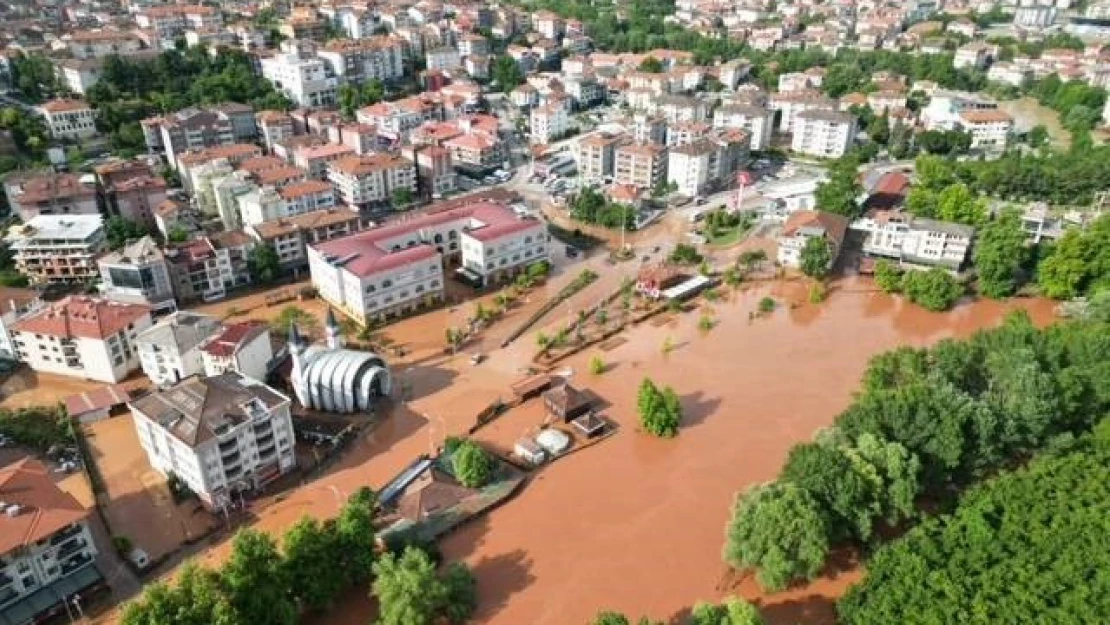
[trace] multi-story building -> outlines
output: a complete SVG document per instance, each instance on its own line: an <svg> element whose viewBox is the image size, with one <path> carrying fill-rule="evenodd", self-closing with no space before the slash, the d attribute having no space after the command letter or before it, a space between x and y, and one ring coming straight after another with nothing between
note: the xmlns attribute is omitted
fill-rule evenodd
<svg viewBox="0 0 1110 625"><path fill-rule="evenodd" d="M101 215L38 215L26 223L10 231L8 238L17 269L35 283L86 283L96 279L98 275L95 257L106 248L106 238Z"/></svg>
<svg viewBox="0 0 1110 625"><path fill-rule="evenodd" d="M852 147L857 129L856 118L848 113L823 110L806 110L796 116L792 135L791 146L792 152L824 158L840 158Z"/></svg>
<svg viewBox="0 0 1110 625"><path fill-rule="evenodd" d="M662 145L666 143L667 127L666 119L657 115L652 115L642 112L634 113L633 120L633 134L636 143L643 144L653 144Z"/></svg>
<svg viewBox="0 0 1110 625"><path fill-rule="evenodd" d="M159 388L176 384L184 379L204 372L201 345L222 328L218 320L210 316L179 310L136 336L135 345L144 374Z"/></svg>
<svg viewBox="0 0 1110 625"><path fill-rule="evenodd" d="M187 108L167 116L143 120L142 125L147 146L151 150L163 150L171 167L178 167L178 160L182 154L189 151L237 143L232 117L216 109Z"/></svg>
<svg viewBox="0 0 1110 625"><path fill-rule="evenodd" d="M425 60L426 68L430 71L439 71L448 70L460 67L461 63L461 56L459 52L455 47L444 47L429 49L425 52Z"/></svg>
<svg viewBox="0 0 1110 625"><path fill-rule="evenodd" d="M312 281L321 297L362 324L376 318L407 312L442 298L444 286L444 257L449 265L458 261L460 277L478 284L501 283L529 264L548 259L549 250L546 226L542 221L520 216L506 206L486 201L482 201L424 215L398 224L369 230L309 247L308 254Z"/></svg>
<svg viewBox="0 0 1110 625"><path fill-rule="evenodd" d="M306 108L332 107L336 105L337 97L338 80L332 73L330 65L321 59L307 54L292 46L283 47L283 51L273 56L261 59L261 72L264 78L272 83L277 90L283 93L298 106Z"/></svg>
<svg viewBox="0 0 1110 625"><path fill-rule="evenodd" d="M221 12L216 8L196 5L162 5L149 7L135 15L136 22L141 29L153 31L160 48L171 49L175 40L184 35L187 29L202 30L221 27L223 23Z"/></svg>
<svg viewBox="0 0 1110 625"><path fill-rule="evenodd" d="M216 376L232 370L255 380L265 380L274 357L272 343L267 323L257 320L251 320L228 325L207 339L200 349L205 376Z"/></svg>
<svg viewBox="0 0 1110 625"><path fill-rule="evenodd" d="M214 301L226 297L227 291L250 284L250 276L247 257L254 241L240 231L231 231L195 239L183 244L165 249L165 253L174 287L175 296L180 303L199 301Z"/></svg>
<svg viewBox="0 0 1110 625"><path fill-rule="evenodd" d="M957 69L966 68L974 70L984 70L997 53L997 47L982 41L973 41L958 48L953 57L953 67Z"/></svg>
<svg viewBox="0 0 1110 625"><path fill-rule="evenodd" d="M261 382L234 372L212 377L193 376L167 389L156 391L130 404L138 437L152 467L164 474L178 476L210 509L225 510L236 498L261 487L295 467L294 437L289 398Z"/></svg>
<svg viewBox="0 0 1110 625"><path fill-rule="evenodd" d="M566 31L566 24L565 20L554 13L549 11L538 11L531 15L532 26L535 31L545 38L556 41L560 40Z"/></svg>
<svg viewBox="0 0 1110 625"><path fill-rule="evenodd" d="M758 105L741 103L721 105L714 112L712 125L716 128L728 128L743 129L749 133L751 140L749 148L753 151L761 151L767 149L770 145L774 122L774 111Z"/></svg>
<svg viewBox="0 0 1110 625"><path fill-rule="evenodd" d="M95 113L88 103L80 99L56 99L44 103L38 108L53 138L63 141L78 141L92 137L98 133L95 124Z"/></svg>
<svg viewBox="0 0 1110 625"><path fill-rule="evenodd" d="M318 146L300 146L294 150L294 165L307 172L307 178L319 180L327 180L329 164L344 157L355 155L356 151L349 146L335 143L329 143Z"/></svg>
<svg viewBox="0 0 1110 625"><path fill-rule="evenodd" d="M784 225L777 242L778 246L776 259L779 264L786 267L800 268L802 251L811 238L821 238L827 242L830 252L829 269L833 266L842 248L849 221L843 216L822 211L799 210L791 214Z"/></svg>
<svg viewBox="0 0 1110 625"><path fill-rule="evenodd" d="M504 158L504 153L500 142L496 135L483 132L467 132L443 141L442 146L449 151L453 165L476 172L487 172L502 165Z"/></svg>
<svg viewBox="0 0 1110 625"><path fill-rule="evenodd" d="M817 109L834 111L839 109L837 101L824 97L820 93L806 90L802 91L774 94L770 100L770 110L780 113L779 130L783 133L791 133L798 114L804 111Z"/></svg>
<svg viewBox="0 0 1110 625"><path fill-rule="evenodd" d="M257 114L256 119L262 140L268 151L273 152L274 146L293 137L295 133L293 119L289 114L281 111L262 111Z"/></svg>
<svg viewBox="0 0 1110 625"><path fill-rule="evenodd" d="M134 348L135 337L152 324L151 309L142 305L120 303L87 296L71 296L46 306L22 318L12 326L12 343L18 358L36 371L82 378L111 383L122 381L139 367L139 360Z"/></svg>
<svg viewBox="0 0 1110 625"><path fill-rule="evenodd" d="M329 65L333 74L341 80L358 83L368 80L392 81L404 77L404 44L398 37L386 35L362 39L334 40L317 50L317 56Z"/></svg>
<svg viewBox="0 0 1110 625"><path fill-rule="evenodd" d="M960 127L971 135L971 148L992 151L1000 151L1005 149L1014 127L1014 120L1010 115L999 109L986 109L984 110L967 110L960 113Z"/></svg>
<svg viewBox="0 0 1110 625"><path fill-rule="evenodd" d="M746 133L738 132L734 138L727 133L737 131L725 131L723 135L709 136L689 144L670 148L668 155L667 180L676 184L679 193L687 197L697 197L709 191L725 188L734 180L734 175L747 162L749 142Z"/></svg>
<svg viewBox="0 0 1110 625"><path fill-rule="evenodd" d="M110 214L119 215L131 221L143 224L149 229L156 228L154 210L167 200L167 184L164 178L154 174L149 165L141 161L114 161L94 168L100 187L100 191L106 211Z"/></svg>
<svg viewBox="0 0 1110 625"><path fill-rule="evenodd" d="M443 146L430 145L416 148L412 152L415 157L417 172L418 186L422 194L426 197L438 198L455 191L457 187L457 178L453 164L452 152Z"/></svg>
<svg viewBox="0 0 1110 625"><path fill-rule="evenodd" d="M176 303L168 266L162 251L151 237L147 236L103 256L97 261L99 273L102 279L101 291L105 297L113 301L146 305L156 313L176 310Z"/></svg>
<svg viewBox="0 0 1110 625"><path fill-rule="evenodd" d="M38 172L10 173L4 180L4 188L11 211L26 222L39 215L96 215L99 211L96 186L93 181L70 173L57 173L52 171Z"/></svg>
<svg viewBox="0 0 1110 625"><path fill-rule="evenodd" d="M999 105L996 101L971 93L936 90L931 94L929 102L921 112L921 119L926 130L937 130L950 131L959 129L962 123L962 114L966 112L997 110Z"/></svg>
<svg viewBox="0 0 1110 625"><path fill-rule="evenodd" d="M566 108L560 103L553 103L533 108L530 113L530 122L531 142L535 144L548 144L563 137L569 129L569 122Z"/></svg>
<svg viewBox="0 0 1110 625"><path fill-rule="evenodd" d="M974 237L974 229L969 226L916 217L905 213L889 211L874 211L852 223L851 228L867 234L862 248L865 255L893 259L906 266L941 267L956 271L965 263Z"/></svg>
<svg viewBox="0 0 1110 625"><path fill-rule="evenodd" d="M309 41L323 43L328 37L328 20L316 14L301 12L300 14L292 15L282 22L279 28L280 34L287 39L302 41Z"/></svg>
<svg viewBox="0 0 1110 625"><path fill-rule="evenodd" d="M308 268L306 245L312 245L358 232L363 229L364 223L357 212L342 208L329 208L248 226L245 231L260 243L270 245L276 252L283 270L296 276Z"/></svg>
<svg viewBox="0 0 1110 625"><path fill-rule="evenodd" d="M667 159L668 149L664 146L656 144L629 144L616 147L614 158L614 183L624 185L632 185L640 189L654 189L667 182Z"/></svg>
<svg viewBox="0 0 1110 625"><path fill-rule="evenodd" d="M1040 30L1052 25L1055 20L1057 12L1056 4L1049 2L1037 2L1029 3L1021 2L1015 7L1014 12L1013 24L1018 27L1033 30Z"/></svg>
<svg viewBox="0 0 1110 625"><path fill-rule="evenodd" d="M371 204L390 201L398 190L407 189L409 193L415 194L417 190L415 168L412 162L403 158L386 154L374 154L347 157L331 163L329 171L329 179L334 185L340 200L347 205L363 208Z"/></svg>
<svg viewBox="0 0 1110 625"><path fill-rule="evenodd" d="M0 515L0 618L9 623L45 623L73 610L66 602L107 583L94 564L98 551L87 523L88 511L77 499L57 486L50 470L39 461L29 457L0 468L0 500L4 505L4 513Z"/></svg>
<svg viewBox="0 0 1110 625"><path fill-rule="evenodd" d="M289 185L279 190L273 187L263 187L239 197L238 204L242 225L250 226L335 206L335 192L331 184L317 180L310 180Z"/></svg>
<svg viewBox="0 0 1110 625"><path fill-rule="evenodd" d="M109 29L100 29L96 30L88 30L76 31L62 38L74 59L89 59L100 58L115 55L126 55L139 51L142 46L141 38L132 33Z"/></svg>
<svg viewBox="0 0 1110 625"><path fill-rule="evenodd" d="M16 360L17 358L12 340L11 327L23 316L43 306L43 302L38 290L9 287L0 287L0 355L11 360Z"/></svg>
<svg viewBox="0 0 1110 625"><path fill-rule="evenodd" d="M615 152L619 144L627 141L627 137L601 132L595 132L578 139L575 146L575 153L578 171L583 180L595 183L614 176Z"/></svg>

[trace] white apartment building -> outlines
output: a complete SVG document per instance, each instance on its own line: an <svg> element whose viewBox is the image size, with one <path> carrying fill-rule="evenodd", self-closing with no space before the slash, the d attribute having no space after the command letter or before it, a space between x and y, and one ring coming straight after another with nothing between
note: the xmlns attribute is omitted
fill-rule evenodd
<svg viewBox="0 0 1110 625"><path fill-rule="evenodd" d="M176 311L176 303L167 262L161 249L150 236L145 236L121 249L102 256L97 263L102 282L101 291L104 296L113 301L150 306L154 312Z"/></svg>
<svg viewBox="0 0 1110 625"><path fill-rule="evenodd" d="M461 65L461 56L458 50L453 47L441 47L432 49L426 51L425 56L426 67L430 71L441 71L456 68Z"/></svg>
<svg viewBox="0 0 1110 625"><path fill-rule="evenodd" d="M774 122L774 111L755 105L737 103L724 105L714 110L713 121L713 128L729 128L746 130L750 136L750 151L761 151L767 149L770 145Z"/></svg>
<svg viewBox="0 0 1110 625"><path fill-rule="evenodd" d="M1000 109L988 110L967 110L960 113L960 127L971 135L971 148L1001 152L1006 146L1014 127L1014 120L1010 115Z"/></svg>
<svg viewBox="0 0 1110 625"><path fill-rule="evenodd" d="M39 109L53 137L58 140L69 141L78 141L97 135L94 110L84 100L76 99L55 99L42 104Z"/></svg>
<svg viewBox="0 0 1110 625"><path fill-rule="evenodd" d="M210 337L221 329L219 321L213 317L186 311L179 311L161 320L157 324L137 335L135 345L144 374L159 388L176 384L184 379L204 372L204 364L201 355L201 345Z"/></svg>
<svg viewBox="0 0 1110 625"><path fill-rule="evenodd" d="M213 377L190 377L168 389L156 391L130 404L138 437L152 467L165 475L174 474L187 484L206 506L214 510L224 510L247 493L255 491L295 467L294 435L289 398L261 382L234 372L229 372Z"/></svg>
<svg viewBox="0 0 1110 625"><path fill-rule="evenodd" d="M222 16L218 8L196 5L162 5L149 7L137 14L135 18L137 24L141 29L153 31L161 48L172 48L175 40L184 35L186 30L204 30L220 28L223 24Z"/></svg>
<svg viewBox="0 0 1110 625"><path fill-rule="evenodd" d="M804 91L797 92L777 93L771 97L769 106L774 111L780 113L779 126L779 131L785 134L793 133L793 127L798 114L804 111L817 109L834 111L838 109L838 102L825 97L818 92Z"/></svg>
<svg viewBox="0 0 1110 625"><path fill-rule="evenodd" d="M47 306L17 321L11 328L13 346L19 359L37 371L112 383L121 381L138 368L139 362L134 346L136 335L152 325L150 309L143 305L121 303L84 296L71 296Z"/></svg>
<svg viewBox="0 0 1110 625"><path fill-rule="evenodd" d="M966 44L957 49L953 58L953 67L957 69L965 68L977 70L985 69L997 53L997 48L994 46L981 41Z"/></svg>
<svg viewBox="0 0 1110 625"><path fill-rule="evenodd" d="M335 192L331 184L317 180L310 180L292 184L278 190L272 187L264 187L239 197L238 205L243 226L252 226L309 212L329 208L335 206Z"/></svg>
<svg viewBox="0 0 1110 625"><path fill-rule="evenodd" d="M11 287L0 287L0 355L8 359L17 360L12 338L11 328L21 317L42 307L44 303L36 290Z"/></svg>
<svg viewBox="0 0 1110 625"><path fill-rule="evenodd" d="M668 149L664 146L656 144L630 144L617 147L614 156L613 182L617 184L626 185L632 185L640 189L653 189L662 184L666 183L668 167Z"/></svg>
<svg viewBox="0 0 1110 625"><path fill-rule="evenodd" d="M531 144L548 144L564 136L569 129L569 121L566 109L559 103L553 103L533 108L530 113L530 122Z"/></svg>
<svg viewBox="0 0 1110 625"><path fill-rule="evenodd" d="M616 147L621 143L629 140L626 136L599 132L595 132L580 138L575 143L575 155L577 167L580 177L587 182L600 182L607 178L612 178L614 171Z"/></svg>
<svg viewBox="0 0 1110 625"><path fill-rule="evenodd" d="M62 603L105 581L94 564L98 551L87 523L88 510L74 497L57 486L50 470L38 460L28 457L0 468L0 503L4 507L0 517L0 617L7 623L41 623L68 609Z"/></svg>
<svg viewBox="0 0 1110 625"><path fill-rule="evenodd" d="M13 227L7 236L18 271L37 283L83 283L97 279L98 273L95 257L107 247L106 237L101 216L95 215L38 215L25 224Z"/></svg>
<svg viewBox="0 0 1110 625"><path fill-rule="evenodd" d="M1019 27L1032 30L1038 30L1046 28L1054 23L1057 13L1057 7L1051 2L1035 2L1030 4L1020 3L1014 10L1013 24Z"/></svg>
<svg viewBox="0 0 1110 625"><path fill-rule="evenodd" d="M747 158L747 138L742 146L713 138L707 137L685 145L670 148L667 160L667 181L675 183L679 194L693 198L712 190L724 187L731 183L732 177Z"/></svg>
<svg viewBox="0 0 1110 625"><path fill-rule="evenodd" d="M799 268L801 263L801 253L810 239L817 237L827 240L830 250L829 269L833 266L842 248L849 221L843 216L821 211L800 210L791 214L785 223L777 241L776 261L784 267Z"/></svg>
<svg viewBox="0 0 1110 625"><path fill-rule="evenodd" d="M921 120L926 130L937 130L950 131L959 129L962 123L962 113L969 111L977 111L998 110L998 102L970 93L937 90L931 95L929 102L921 112Z"/></svg>
<svg viewBox="0 0 1110 625"><path fill-rule="evenodd" d="M798 114L795 120L791 143L791 150L797 153L824 158L838 158L844 155L852 146L857 129L855 117L847 113L822 110L807 110Z"/></svg>
<svg viewBox="0 0 1110 625"><path fill-rule="evenodd" d="M966 261L974 235L974 229L969 226L923 218L917 218L905 213L885 211L875 211L851 223L852 229L867 233L862 248L865 255L892 259L906 266L942 267L956 272Z"/></svg>
<svg viewBox="0 0 1110 625"><path fill-rule="evenodd" d="M415 167L413 163L403 158L386 154L369 154L358 156L350 156L331 163L329 167L329 179L334 186L339 200L348 205L362 208L370 204L390 201L397 190L406 188L415 195L417 187Z"/></svg>
<svg viewBox="0 0 1110 625"><path fill-rule="evenodd" d="M549 250L545 225L542 221L520 217L511 208L489 202L475 202L455 209L426 214L403 223L374 229L307 247L313 284L322 298L359 322L410 311L442 298L444 281L444 256L451 263L458 260L463 278L481 285L502 282L526 266L548 258Z"/></svg>
<svg viewBox="0 0 1110 625"><path fill-rule="evenodd" d="M125 55L139 51L141 47L141 41L139 37L132 33L108 29L99 30L91 30L77 31L62 38L73 57L77 59L88 59L99 58L114 55Z"/></svg>
<svg viewBox="0 0 1110 625"><path fill-rule="evenodd" d="M261 60L261 68L263 77L271 82L277 90L283 93L299 107L308 108L322 108L335 107L337 100L338 79L332 74L331 66L320 58L305 56L294 49L290 51L285 51Z"/></svg>
<svg viewBox="0 0 1110 625"><path fill-rule="evenodd" d="M205 341L200 348L204 374L208 376L216 376L232 370L255 380L265 380L274 355L268 326L263 322L252 320L228 325Z"/></svg>
<svg viewBox="0 0 1110 625"><path fill-rule="evenodd" d="M332 72L339 80L358 83L372 79L388 81L404 77L404 46L402 41L396 37L387 35L362 39L340 40L331 41L317 51L317 56L328 64Z"/></svg>

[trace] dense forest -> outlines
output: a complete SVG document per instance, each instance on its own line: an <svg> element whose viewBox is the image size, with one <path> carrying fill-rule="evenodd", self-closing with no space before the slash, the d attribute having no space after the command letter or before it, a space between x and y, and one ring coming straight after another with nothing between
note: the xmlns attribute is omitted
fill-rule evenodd
<svg viewBox="0 0 1110 625"><path fill-rule="evenodd" d="M727 532L724 560L737 568L753 568L765 589L779 590L798 578L811 578L819 573L831 548L844 544L869 545L875 542L879 525L895 526L917 517L916 503L923 498L942 508L963 488L1085 431L1110 410L1110 389L1107 384L1110 361L1110 327L1102 323L1068 323L1037 330L1025 314L1013 313L1000 328L978 332L967 340L946 340L929 349L905 347L874 357L863 378L862 388L852 405L812 441L794 446L777 481L750 489L738 496Z"/></svg>
<svg viewBox="0 0 1110 625"><path fill-rule="evenodd" d="M1105 622L1110 609L1110 420L1103 420L1092 437L1061 442L1060 449L1033 462L1028 468L1005 474L967 493L952 514L929 519L900 539L880 548L868 561L866 578L841 600L837 607L842 625L944 625L957 622L966 625L995 625L1001 623L1048 623L1064 625Z"/></svg>

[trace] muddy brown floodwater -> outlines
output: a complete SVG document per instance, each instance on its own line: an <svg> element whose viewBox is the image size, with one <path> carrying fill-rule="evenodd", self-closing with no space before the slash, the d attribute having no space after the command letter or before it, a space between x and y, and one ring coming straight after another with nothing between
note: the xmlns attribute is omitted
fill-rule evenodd
<svg viewBox="0 0 1110 625"><path fill-rule="evenodd" d="M601 608L664 619L683 616L693 603L736 593L758 602L771 625L826 625L833 621L833 602L858 575L849 560L808 586L764 596L751 579L731 575L720 559L725 526L736 491L775 476L791 445L808 439L847 406L870 356L901 344L923 345L997 324L1008 309L1026 308L1039 323L1051 320L1051 304L1040 300L965 303L948 314L932 314L875 291L868 280L846 279L835 282L828 299L820 305L805 304L807 285L799 282L752 286L708 307L719 323L706 334L697 329L700 312L687 313L663 325L648 323L623 333L624 343L607 352L586 351L568 361L575 383L593 390L610 404L603 412L622 426L614 438L543 468L517 497L446 538L441 545L446 558L467 560L477 576L480 606L475 622L492 625L585 625ZM379 488L416 455L439 443L445 435L464 432L477 410L499 395L505 395L535 350L532 332L504 350L491 348L540 301L538 297L491 330L480 343L489 360L472 367L466 352L444 357L443 329L467 312L442 310L388 326L389 338L406 348L405 362L392 362L396 375L412 386L414 399L395 408L376 430L353 446L329 473L278 499L256 506L255 526L279 535L304 514L334 516L344 496L363 485ZM637 432L635 392L644 375L674 387L681 396L686 419L676 440L658 440ZM310 619L310 625L365 625L374 615L365 588L356 590L330 612ZM760 298L769 294L781 303L773 315L749 320ZM216 565L228 553L226 540L203 555L201 562ZM586 362L599 353L609 366L602 376L590 376ZM675 347L668 355L660 349L666 340ZM583 293L583 306L598 295Z"/></svg>

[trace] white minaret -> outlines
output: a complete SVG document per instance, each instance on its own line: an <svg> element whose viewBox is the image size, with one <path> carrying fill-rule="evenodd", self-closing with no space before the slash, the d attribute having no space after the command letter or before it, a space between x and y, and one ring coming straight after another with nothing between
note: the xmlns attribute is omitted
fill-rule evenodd
<svg viewBox="0 0 1110 625"><path fill-rule="evenodd" d="M341 349L343 345L339 325L334 315L332 308L329 307L326 316L326 342L328 348L334 350Z"/></svg>
<svg viewBox="0 0 1110 625"><path fill-rule="evenodd" d="M295 323L290 323L288 342L290 355L292 359L292 368L290 378L291 385L298 400L302 406L309 406L307 382L302 379L304 363L304 354L306 346L297 329Z"/></svg>

